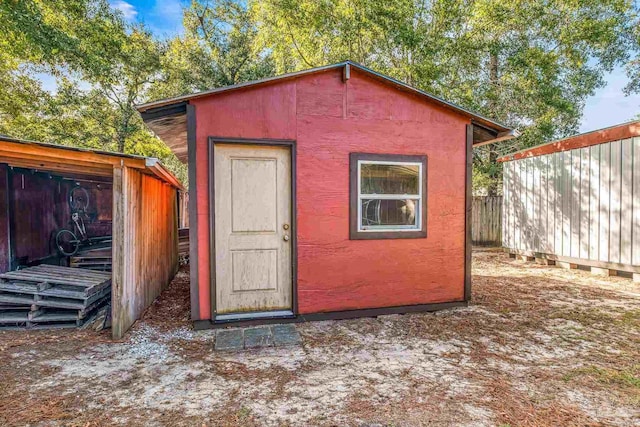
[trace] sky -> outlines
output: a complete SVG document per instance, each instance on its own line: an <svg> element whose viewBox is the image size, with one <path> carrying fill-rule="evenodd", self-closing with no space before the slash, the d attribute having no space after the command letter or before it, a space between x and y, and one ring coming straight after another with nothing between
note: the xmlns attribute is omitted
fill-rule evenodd
<svg viewBox="0 0 640 427"><path fill-rule="evenodd" d="M622 68L617 68L604 78L607 83L605 87L597 90L595 94L587 100L579 132L584 132L614 125L637 118L640 114L640 93L626 97L622 91L628 80ZM182 33L182 5L187 4L189 0L110 0L111 5L122 12L125 18L131 22L143 22L157 37L166 38ZM41 78L46 89L55 89L55 81L49 76L43 75Z"/></svg>

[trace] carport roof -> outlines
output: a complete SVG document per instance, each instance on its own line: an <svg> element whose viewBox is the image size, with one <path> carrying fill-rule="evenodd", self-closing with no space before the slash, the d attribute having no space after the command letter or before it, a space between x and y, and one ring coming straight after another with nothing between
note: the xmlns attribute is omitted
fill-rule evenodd
<svg viewBox="0 0 640 427"><path fill-rule="evenodd" d="M182 185L174 175L156 158L104 151L58 145L21 139L0 135L0 163L5 163L11 166L55 173L62 173L74 176L113 177L113 168L125 166L142 170L179 189L183 189Z"/></svg>

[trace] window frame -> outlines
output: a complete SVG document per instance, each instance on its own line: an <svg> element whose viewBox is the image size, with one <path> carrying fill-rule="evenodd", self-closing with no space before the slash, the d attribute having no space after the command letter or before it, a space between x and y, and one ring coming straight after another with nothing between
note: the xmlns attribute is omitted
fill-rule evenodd
<svg viewBox="0 0 640 427"><path fill-rule="evenodd" d="M350 233L350 240L402 239L427 238L427 178L428 172L426 155L408 155L361 153L350 153ZM383 195L360 195L361 182L360 177L361 171L359 166L363 164L404 164L419 165L420 176L419 181L420 186L418 195ZM361 224L362 207L361 208L361 199L384 199L397 200L410 198L421 201L416 221L419 228L393 228L394 226L387 228L378 228L362 229Z"/></svg>

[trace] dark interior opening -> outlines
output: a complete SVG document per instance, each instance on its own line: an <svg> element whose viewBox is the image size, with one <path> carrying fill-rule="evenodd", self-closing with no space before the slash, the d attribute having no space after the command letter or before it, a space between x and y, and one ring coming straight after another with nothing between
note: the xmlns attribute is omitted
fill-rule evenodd
<svg viewBox="0 0 640 427"><path fill-rule="evenodd" d="M71 174L54 173L13 167L0 163L0 187L3 191L0 202L0 273L42 264L73 266L74 256L69 256L60 251L58 243L63 242L64 236L56 237L60 231L65 229L72 232L82 241L79 245L72 239L71 248L79 247L76 256L89 249L93 250L103 248L103 252L109 252L111 246L113 193L112 186L112 178L101 176L82 176ZM111 271L110 261L89 268L104 271ZM72 215L75 211L78 214L74 222ZM79 231L80 226L84 228L85 236ZM74 265L82 268L86 265Z"/></svg>

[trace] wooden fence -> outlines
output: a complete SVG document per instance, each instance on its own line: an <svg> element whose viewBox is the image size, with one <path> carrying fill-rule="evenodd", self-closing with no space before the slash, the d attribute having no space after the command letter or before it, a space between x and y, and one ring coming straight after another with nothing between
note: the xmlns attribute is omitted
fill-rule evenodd
<svg viewBox="0 0 640 427"><path fill-rule="evenodd" d="M478 196L473 197L472 210L472 244L480 246L502 246L502 232L501 228L502 222L502 196Z"/></svg>
<svg viewBox="0 0 640 427"><path fill-rule="evenodd" d="M178 211L179 225L178 223L180 229L189 229L189 213L188 209L189 201L189 193L186 191L178 191Z"/></svg>

